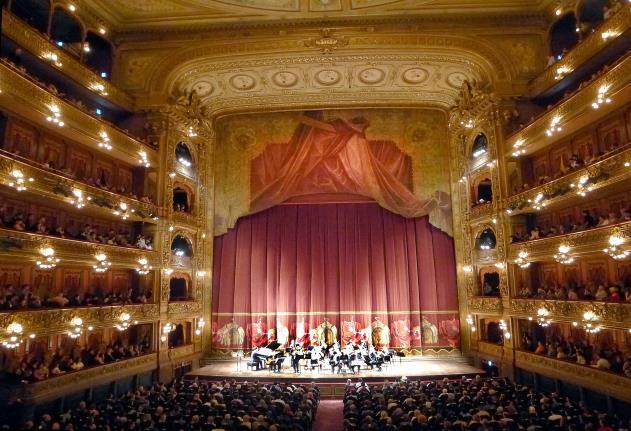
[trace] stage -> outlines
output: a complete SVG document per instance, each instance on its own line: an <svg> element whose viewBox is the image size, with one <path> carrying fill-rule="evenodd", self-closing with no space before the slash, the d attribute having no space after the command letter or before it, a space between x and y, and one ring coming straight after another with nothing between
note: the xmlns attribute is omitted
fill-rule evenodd
<svg viewBox="0 0 631 431"><path fill-rule="evenodd" d="M464 358L438 358L409 357L398 360L379 371L362 368L358 374L347 373L333 374L327 365L321 370L304 370L300 373L294 373L287 360L279 374L268 370L250 370L246 368L246 361L242 360L240 364L235 360L212 360L209 364L187 374L186 378L197 378L214 381L233 379L237 381L256 381L265 382L288 381L302 383L315 382L319 385L343 387L347 379L355 381L360 377L369 382L381 382L387 379L391 381L403 376L409 379L435 380L445 378L459 378L463 376L472 377L478 374L483 375L484 371L468 364ZM336 389L335 394L340 393Z"/></svg>

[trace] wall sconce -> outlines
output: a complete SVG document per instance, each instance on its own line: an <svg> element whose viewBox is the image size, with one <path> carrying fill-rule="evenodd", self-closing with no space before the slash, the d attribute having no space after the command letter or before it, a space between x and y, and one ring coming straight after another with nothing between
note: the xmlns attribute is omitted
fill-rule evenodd
<svg viewBox="0 0 631 431"><path fill-rule="evenodd" d="M120 216L123 220L127 220L130 216L129 212L133 213L136 211L133 209L129 210L129 208L128 204L124 202L120 202L117 208L113 212L114 215Z"/></svg>
<svg viewBox="0 0 631 431"><path fill-rule="evenodd" d="M561 119L557 116L555 116L551 121L549 128L545 131L547 136L551 136L558 132L560 132L563 130L560 124Z"/></svg>
<svg viewBox="0 0 631 431"><path fill-rule="evenodd" d="M60 259L54 257L55 251L52 247L46 247L41 249L40 248L40 253L44 258L44 260L35 262L39 269L48 270L56 267L57 263L59 263Z"/></svg>
<svg viewBox="0 0 631 431"><path fill-rule="evenodd" d="M197 327L195 331L195 335L199 336L199 334L200 336L205 325L205 322L203 318L199 318L197 321Z"/></svg>
<svg viewBox="0 0 631 431"><path fill-rule="evenodd" d="M504 262L498 262L494 264L495 267L499 269L504 269L505 265Z"/></svg>
<svg viewBox="0 0 631 431"><path fill-rule="evenodd" d="M28 182L32 182L35 180L32 178L26 178L21 170L17 169L13 169L10 174L13 180L8 183L9 186L15 188L15 190L19 192L23 191L27 189L26 185Z"/></svg>
<svg viewBox="0 0 631 431"><path fill-rule="evenodd" d="M471 314L469 314L466 319L466 321L469 326L471 332L474 333L476 332L475 320Z"/></svg>
<svg viewBox="0 0 631 431"><path fill-rule="evenodd" d="M566 66L561 66L556 69L556 72L554 78L555 80L559 80L563 79L566 75L572 71L572 69Z"/></svg>
<svg viewBox="0 0 631 431"><path fill-rule="evenodd" d="M99 253L95 255L95 259L97 260L97 264L93 265L94 270L98 273L101 273L107 271L111 265L111 264L112 263L107 260L107 255L104 253Z"/></svg>
<svg viewBox="0 0 631 431"><path fill-rule="evenodd" d="M197 133L192 126L190 126L188 127L188 131L187 133L189 137L197 137L198 135Z"/></svg>
<svg viewBox="0 0 631 431"><path fill-rule="evenodd" d="M149 273L153 268L152 266L148 265L148 261L145 257L138 259L137 263L138 262L140 266L136 268L137 273L141 275L145 275Z"/></svg>
<svg viewBox="0 0 631 431"><path fill-rule="evenodd" d="M169 268L166 268L162 271L164 271L164 274L168 276L172 274L173 273L173 269Z"/></svg>
<svg viewBox="0 0 631 431"><path fill-rule="evenodd" d="M631 254L630 250L621 250L620 247L625 241L623 237L619 233L615 233L610 236L608 240L610 247L603 249L603 252L610 256L612 258L616 260L623 260L629 257Z"/></svg>
<svg viewBox="0 0 631 431"><path fill-rule="evenodd" d="M122 322L114 327L119 331L124 331L128 329L132 326L131 318L130 314L125 312L124 314L123 312L119 318L119 320ZM133 323L134 325L138 324L138 320L134 320Z"/></svg>
<svg viewBox="0 0 631 431"><path fill-rule="evenodd" d="M163 326L162 331L161 340L162 342L166 342L168 338L168 334L173 331L175 330L175 325L174 325L171 323L167 323Z"/></svg>
<svg viewBox="0 0 631 431"><path fill-rule="evenodd" d="M558 253L553 256L555 260L559 263L563 265L568 265L573 263L575 259L569 255L569 251L571 250L571 247L567 245L560 245L558 249Z"/></svg>
<svg viewBox="0 0 631 431"><path fill-rule="evenodd" d="M91 197L84 198L84 196L82 190L74 188L72 191L74 198L70 200L70 203L80 209L85 206L86 200L90 201Z"/></svg>
<svg viewBox="0 0 631 431"><path fill-rule="evenodd" d="M466 265L462 267L463 271L466 273L471 273L473 271L473 267L470 265Z"/></svg>
<svg viewBox="0 0 631 431"><path fill-rule="evenodd" d="M198 271L197 274L197 276L201 278L205 277L206 273L206 271Z"/></svg>
<svg viewBox="0 0 631 431"><path fill-rule="evenodd" d="M499 325L500 330L502 330L504 338L506 339L510 339L511 338L511 334L508 330L508 326L504 319L500 320Z"/></svg>

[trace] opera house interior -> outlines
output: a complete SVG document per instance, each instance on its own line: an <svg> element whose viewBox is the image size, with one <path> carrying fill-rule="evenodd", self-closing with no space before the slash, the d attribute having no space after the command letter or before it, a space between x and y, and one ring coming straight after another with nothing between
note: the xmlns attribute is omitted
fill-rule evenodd
<svg viewBox="0 0 631 431"><path fill-rule="evenodd" d="M0 429L65 430L307 431L366 430L478 431L525 430L617 431L631 429L631 0L2 0L0 20L0 406Z"/></svg>

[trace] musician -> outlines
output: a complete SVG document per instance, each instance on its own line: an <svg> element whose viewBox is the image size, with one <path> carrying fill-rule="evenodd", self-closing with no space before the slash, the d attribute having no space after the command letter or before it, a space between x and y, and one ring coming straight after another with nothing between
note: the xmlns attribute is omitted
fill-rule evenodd
<svg viewBox="0 0 631 431"><path fill-rule="evenodd" d="M331 366L332 372L335 374L336 367L338 370L337 372L338 374L342 372L344 362L342 357L343 355L337 343L336 342L329 352L329 362Z"/></svg>
<svg viewBox="0 0 631 431"><path fill-rule="evenodd" d="M256 370L258 370L265 367L264 366L265 362L268 357L268 355L260 351L261 350L258 346L252 351L251 356L251 362L255 364Z"/></svg>
<svg viewBox="0 0 631 431"><path fill-rule="evenodd" d="M301 345L300 344L296 344L291 353L291 359L292 367L294 371L294 373L300 373L300 360L304 357L305 353Z"/></svg>
<svg viewBox="0 0 631 431"><path fill-rule="evenodd" d="M364 359L365 363L369 366L371 370L375 367L380 371L382 370L383 359L378 355L376 350L374 346L370 345L367 350L367 354L364 355Z"/></svg>

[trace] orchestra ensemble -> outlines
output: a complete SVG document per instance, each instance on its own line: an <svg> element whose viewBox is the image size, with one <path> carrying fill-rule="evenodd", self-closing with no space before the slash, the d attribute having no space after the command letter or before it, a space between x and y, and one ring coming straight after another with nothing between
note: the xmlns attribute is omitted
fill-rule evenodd
<svg viewBox="0 0 631 431"><path fill-rule="evenodd" d="M391 364L394 356L398 356L397 352L386 347L376 348L364 340L347 342L342 348L336 340L330 345L323 341L306 347L301 343L293 339L285 349L277 342L273 341L263 347L257 347L252 351L248 367L254 370L268 369L274 372L280 373L285 363L289 360L294 373L300 373L302 369L311 371L329 369L333 374L348 373L356 374L360 372L362 368L381 371L385 365Z"/></svg>

